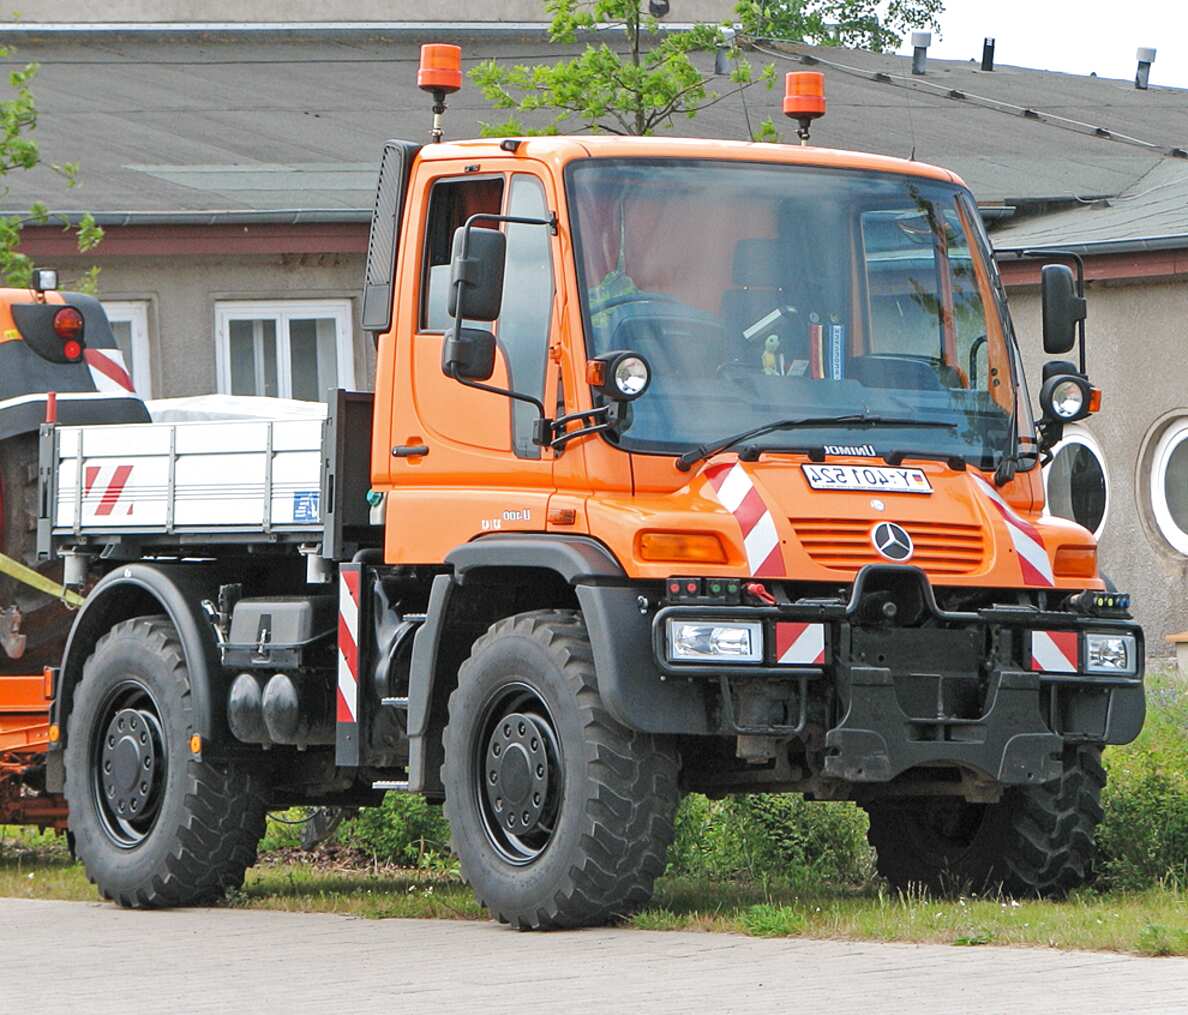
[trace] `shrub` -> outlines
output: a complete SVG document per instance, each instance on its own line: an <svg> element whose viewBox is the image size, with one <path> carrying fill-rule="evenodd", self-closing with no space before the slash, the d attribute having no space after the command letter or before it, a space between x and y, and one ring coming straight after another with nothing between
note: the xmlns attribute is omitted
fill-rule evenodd
<svg viewBox="0 0 1188 1015"><path fill-rule="evenodd" d="M1106 750L1104 760L1109 779L1101 797L1105 816L1098 830L1099 872L1104 887L1135 891L1165 880L1188 886L1188 685L1174 677L1156 674L1148 679L1148 713L1145 728L1133 745Z"/></svg>
<svg viewBox="0 0 1188 1015"><path fill-rule="evenodd" d="M726 879L855 884L869 879L872 870L871 852L866 840L866 814L850 803L810 802L796 794L765 794L713 801L694 793L684 800L677 817L677 837L670 852L669 874Z"/></svg>
<svg viewBox="0 0 1188 1015"><path fill-rule="evenodd" d="M381 862L412 866L424 864L428 860L445 854L448 848L449 830L440 806L428 803L420 795L388 793L381 806L361 809L357 817L343 824L336 837L340 843L365 851Z"/></svg>

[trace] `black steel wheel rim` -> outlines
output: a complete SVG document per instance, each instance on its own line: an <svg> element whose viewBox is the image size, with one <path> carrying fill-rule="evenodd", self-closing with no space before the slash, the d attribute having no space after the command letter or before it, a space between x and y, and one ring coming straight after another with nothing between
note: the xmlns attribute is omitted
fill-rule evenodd
<svg viewBox="0 0 1188 1015"><path fill-rule="evenodd" d="M111 842L123 849L134 849L149 836L158 816L168 774L167 742L161 721L159 708L150 691L137 680L128 677L110 692L96 715L93 731L92 793L100 825Z"/></svg>
<svg viewBox="0 0 1188 1015"><path fill-rule="evenodd" d="M529 865L544 853L555 835L564 795L563 756L552 715L537 691L527 684L518 682L501 687L484 707L473 746L475 801L488 843L505 862L517 866Z"/></svg>

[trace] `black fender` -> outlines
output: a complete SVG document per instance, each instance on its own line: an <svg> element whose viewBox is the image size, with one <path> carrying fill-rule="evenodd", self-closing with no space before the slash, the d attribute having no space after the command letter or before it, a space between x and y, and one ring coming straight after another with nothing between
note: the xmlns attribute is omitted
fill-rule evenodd
<svg viewBox="0 0 1188 1015"><path fill-rule="evenodd" d="M219 657L215 630L201 608L203 600L216 600L221 576L215 565L131 563L113 569L96 584L78 613L67 638L50 715L60 732L58 741L50 749L58 758L49 765L50 780L61 779L61 753L64 748L75 689L82 678L83 667L99 639L116 624L136 616L166 614L177 630L191 679L192 733L201 735L204 756L217 755L221 746L232 742L226 720L226 681Z"/></svg>
<svg viewBox="0 0 1188 1015"><path fill-rule="evenodd" d="M708 733L704 690L699 683L663 681L651 655L650 619L639 610L640 588L633 586L615 557L606 547L589 537L546 534L500 534L482 537L451 551L446 560L454 569L433 579L425 622L415 635L410 672L408 730L410 739L409 789L422 792L440 792L436 763L441 761L440 735L446 716L447 684L454 674L445 675L470 649L455 637L461 619L475 620L476 607L484 624L498 619L498 612L482 613L486 589L504 582L523 583L525 574L549 572L568 587L566 606L580 608L590 635L600 691L607 710L622 724L640 731L663 733ZM540 601L541 609L560 604Z"/></svg>
<svg viewBox="0 0 1188 1015"><path fill-rule="evenodd" d="M521 582L526 573L547 572L570 588L581 582L624 581L624 571L608 548L590 537L539 533L501 533L480 537L451 551L445 559L453 572L439 575L433 580L425 622L415 635L410 668L408 721L409 747L409 781L411 790L432 792L439 782L435 763L440 761L440 736L449 688L438 678L443 669L452 668L463 648L453 636L461 610L473 611L475 597L469 596L469 585L497 584L514 573ZM498 619L493 613L488 622Z"/></svg>

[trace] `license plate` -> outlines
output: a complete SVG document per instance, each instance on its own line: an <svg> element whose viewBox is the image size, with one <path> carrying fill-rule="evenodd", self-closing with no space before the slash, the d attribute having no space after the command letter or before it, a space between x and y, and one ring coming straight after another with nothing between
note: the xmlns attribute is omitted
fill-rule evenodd
<svg viewBox="0 0 1188 1015"><path fill-rule="evenodd" d="M844 490L898 493L910 493L931 494L932 487L921 469L870 466L805 464L801 467L811 488L822 490Z"/></svg>

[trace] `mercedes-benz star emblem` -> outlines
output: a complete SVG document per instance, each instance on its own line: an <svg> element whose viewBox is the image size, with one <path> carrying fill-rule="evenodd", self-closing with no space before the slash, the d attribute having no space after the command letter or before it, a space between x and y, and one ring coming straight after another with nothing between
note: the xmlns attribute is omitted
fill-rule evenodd
<svg viewBox="0 0 1188 1015"><path fill-rule="evenodd" d="M902 562L911 558L914 548L910 535L899 525L891 522L881 522L874 527L871 534L872 543L876 549L883 557L896 562Z"/></svg>

